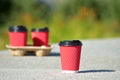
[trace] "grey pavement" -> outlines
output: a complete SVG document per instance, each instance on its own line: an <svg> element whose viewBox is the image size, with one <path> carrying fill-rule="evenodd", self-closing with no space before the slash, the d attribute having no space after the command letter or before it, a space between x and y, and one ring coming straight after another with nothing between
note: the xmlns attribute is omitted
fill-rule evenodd
<svg viewBox="0 0 120 80"><path fill-rule="evenodd" d="M59 51L59 46L56 44L52 44L53 48L51 54L51 56L42 57L30 56L24 56L20 57L14 56L10 56L8 50L0 51L0 80L120 80L120 38L115 38L111 39L97 39L85 40L81 40L83 43L81 61L79 73L73 74L67 74L61 73L61 67Z"/></svg>

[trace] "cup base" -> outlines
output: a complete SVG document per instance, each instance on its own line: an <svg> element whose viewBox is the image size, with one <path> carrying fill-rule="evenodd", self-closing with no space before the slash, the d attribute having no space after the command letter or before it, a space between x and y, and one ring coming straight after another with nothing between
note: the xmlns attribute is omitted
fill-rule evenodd
<svg viewBox="0 0 120 80"><path fill-rule="evenodd" d="M73 71L67 70L63 70L62 73L78 73L78 71Z"/></svg>

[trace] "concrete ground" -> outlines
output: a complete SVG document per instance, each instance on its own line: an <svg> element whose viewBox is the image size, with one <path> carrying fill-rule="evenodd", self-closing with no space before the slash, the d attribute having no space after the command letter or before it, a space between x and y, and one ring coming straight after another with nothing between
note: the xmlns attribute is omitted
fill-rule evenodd
<svg viewBox="0 0 120 80"><path fill-rule="evenodd" d="M14 56L10 56L8 50L2 51L0 51L0 80L120 80L120 38L116 38L112 39L107 39L83 40L83 45L82 52L80 69L79 73L73 74L65 74L61 73L61 66L60 61L59 48L58 44L53 44L53 48L51 54L51 56L42 57L30 56L24 56L20 57Z"/></svg>

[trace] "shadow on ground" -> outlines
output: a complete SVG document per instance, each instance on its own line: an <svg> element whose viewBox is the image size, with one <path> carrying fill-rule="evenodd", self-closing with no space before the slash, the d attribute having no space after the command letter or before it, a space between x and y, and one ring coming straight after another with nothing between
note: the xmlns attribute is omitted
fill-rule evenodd
<svg viewBox="0 0 120 80"><path fill-rule="evenodd" d="M55 57L60 56L60 53L56 52L54 52L49 55L51 56L57 56Z"/></svg>
<svg viewBox="0 0 120 80"><path fill-rule="evenodd" d="M80 71L77 73L90 73L103 72L115 72L115 70L83 70L85 71Z"/></svg>
<svg viewBox="0 0 120 80"><path fill-rule="evenodd" d="M28 52L23 56L36 56L34 52L30 51ZM50 52L50 56L57 56L55 57L60 56L60 53L56 52L52 52L51 54Z"/></svg>
<svg viewBox="0 0 120 80"><path fill-rule="evenodd" d="M27 51L27 53L23 55L26 56L36 56L34 52L35 51Z"/></svg>

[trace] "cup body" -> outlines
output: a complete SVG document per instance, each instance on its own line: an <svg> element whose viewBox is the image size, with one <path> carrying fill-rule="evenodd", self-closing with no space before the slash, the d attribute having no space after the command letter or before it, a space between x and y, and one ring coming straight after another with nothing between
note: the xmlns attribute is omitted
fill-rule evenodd
<svg viewBox="0 0 120 80"><path fill-rule="evenodd" d="M43 45L48 46L48 32L32 32L32 38L34 46L42 46Z"/></svg>
<svg viewBox="0 0 120 80"><path fill-rule="evenodd" d="M10 46L26 46L27 44L27 30L25 26L13 26L9 28L9 33L8 31L9 36Z"/></svg>
<svg viewBox="0 0 120 80"><path fill-rule="evenodd" d="M82 48L81 44L79 45L60 45L60 51L61 63L62 67L61 65L62 69L62 72L65 73L74 73L78 72L80 63L81 52L81 48Z"/></svg>
<svg viewBox="0 0 120 80"><path fill-rule="evenodd" d="M43 29L32 29L32 38L34 46L40 46L45 45L43 46L48 46L49 34L48 28L43 28L45 29L41 28Z"/></svg>
<svg viewBox="0 0 120 80"><path fill-rule="evenodd" d="M27 32L9 32L9 38L11 47L12 46L26 46L27 44Z"/></svg>

